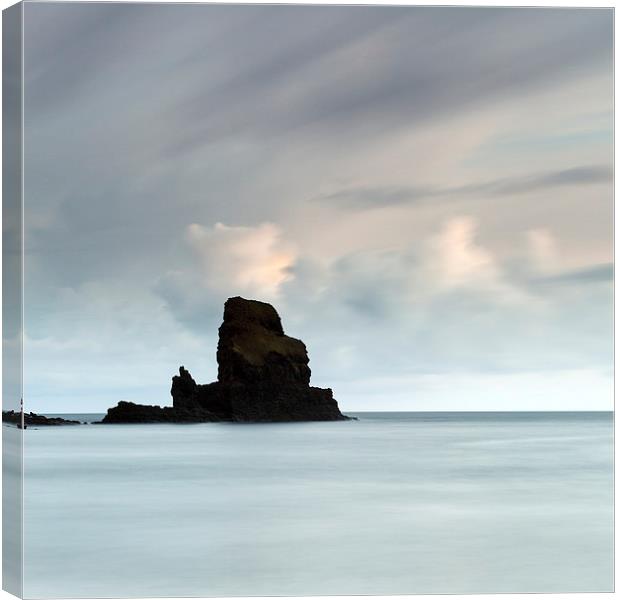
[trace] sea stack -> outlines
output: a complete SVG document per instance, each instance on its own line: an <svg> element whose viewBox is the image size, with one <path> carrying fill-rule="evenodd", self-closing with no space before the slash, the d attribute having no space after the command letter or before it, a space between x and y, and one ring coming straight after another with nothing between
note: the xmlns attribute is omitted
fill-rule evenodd
<svg viewBox="0 0 620 600"><path fill-rule="evenodd" d="M285 335L280 318L274 307L267 303L235 297L225 302L223 322L219 329L219 340L217 349L218 381L202 385L196 383L189 372L182 366L172 381L173 408L145 406L124 402L109 410L103 423L138 422L192 422L219 421L252 422L327 421L348 419L340 411L331 389L323 389L310 386L310 372L308 354L303 341Z"/></svg>

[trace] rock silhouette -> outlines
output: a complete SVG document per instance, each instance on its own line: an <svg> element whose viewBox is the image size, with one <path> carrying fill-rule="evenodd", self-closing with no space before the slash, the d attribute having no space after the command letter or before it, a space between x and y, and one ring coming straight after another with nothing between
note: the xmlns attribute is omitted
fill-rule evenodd
<svg viewBox="0 0 620 600"><path fill-rule="evenodd" d="M245 300L237 297L229 299L225 305L223 322L219 330L219 340L217 352L218 370L218 381L227 384L241 383L248 385L258 383L272 382L280 384L290 384L309 385L310 379L309 359L305 345L299 340L285 335L282 326L280 318L273 306L262 302Z"/></svg>
<svg viewBox="0 0 620 600"><path fill-rule="evenodd" d="M73 420L69 420L59 417L48 417L31 412L23 414L23 422L25 427L41 425L46 426L69 425L77 425L81 424L80 421ZM2 412L2 421L13 424L20 428L22 427L22 414L18 411L11 410Z"/></svg>
<svg viewBox="0 0 620 600"><path fill-rule="evenodd" d="M219 329L219 340L217 349L218 381L208 384L197 384L188 371L182 366L172 380L173 407L146 406L123 402L108 411L103 423L178 422L198 422L221 421L248 422L326 421L347 419L340 411L331 389L324 389L310 386L310 371L307 351L303 341L285 335L280 318L273 306L263 302L234 297L225 302L223 322Z"/></svg>
<svg viewBox="0 0 620 600"><path fill-rule="evenodd" d="M168 422L181 423L212 422L222 420L215 415L197 407L193 410L173 407L162 407L154 405L142 405L124 401L120 401L116 407L108 409L107 414L101 422L104 423L147 423Z"/></svg>

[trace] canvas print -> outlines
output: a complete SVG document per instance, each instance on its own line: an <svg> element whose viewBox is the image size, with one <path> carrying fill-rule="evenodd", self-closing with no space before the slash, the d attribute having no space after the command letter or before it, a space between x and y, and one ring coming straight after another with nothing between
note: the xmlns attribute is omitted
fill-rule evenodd
<svg viewBox="0 0 620 600"><path fill-rule="evenodd" d="M7 8L3 15L3 588L23 598L193 597L589 592L613 591L613 9L552 8L57 2L25 2Z"/></svg>

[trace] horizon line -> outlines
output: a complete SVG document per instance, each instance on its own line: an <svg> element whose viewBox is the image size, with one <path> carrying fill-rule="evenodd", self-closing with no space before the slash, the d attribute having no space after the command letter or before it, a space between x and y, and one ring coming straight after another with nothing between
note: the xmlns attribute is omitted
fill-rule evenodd
<svg viewBox="0 0 620 600"><path fill-rule="evenodd" d="M596 412L605 413L615 413L615 408L610 409L583 409L561 410L556 409L524 410L342 410L343 413L582 413L592 413ZM79 414L98 414L107 413L107 408L105 411L87 412L72 411L54 412L42 412L38 414L46 415ZM26 415L31 411L24 411Z"/></svg>

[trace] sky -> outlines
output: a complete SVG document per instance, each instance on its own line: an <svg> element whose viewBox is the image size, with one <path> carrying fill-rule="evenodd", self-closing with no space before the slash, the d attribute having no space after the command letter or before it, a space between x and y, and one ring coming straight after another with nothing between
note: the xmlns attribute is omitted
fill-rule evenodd
<svg viewBox="0 0 620 600"><path fill-rule="evenodd" d="M612 408L613 178L612 9L575 9L133 4L26 2L24 22L24 143L25 271L24 396L27 409L39 412L103 412L121 400L170 405L170 379L182 364L203 384L215 380L217 332L226 298L237 295L273 303L288 335L302 339L308 348L313 385L332 388L342 410L608 410Z"/></svg>

